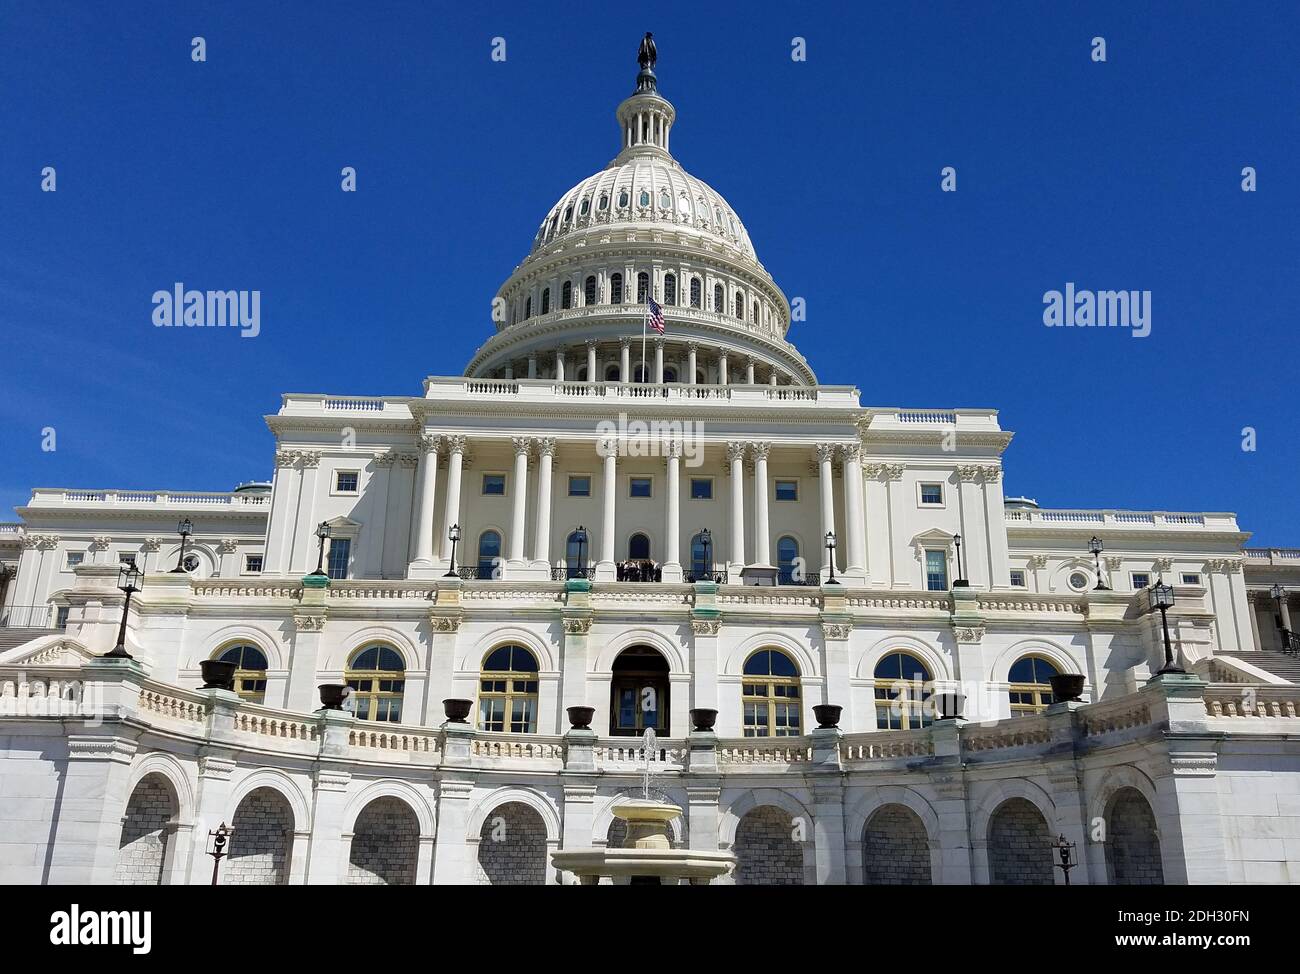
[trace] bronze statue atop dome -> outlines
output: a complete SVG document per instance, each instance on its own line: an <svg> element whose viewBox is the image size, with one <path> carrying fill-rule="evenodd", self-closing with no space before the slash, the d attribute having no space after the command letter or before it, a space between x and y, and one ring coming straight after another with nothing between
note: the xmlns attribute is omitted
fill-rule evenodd
<svg viewBox="0 0 1300 974"><path fill-rule="evenodd" d="M639 47L637 60L642 69L653 71L657 61L657 51L651 31L646 33Z"/></svg>

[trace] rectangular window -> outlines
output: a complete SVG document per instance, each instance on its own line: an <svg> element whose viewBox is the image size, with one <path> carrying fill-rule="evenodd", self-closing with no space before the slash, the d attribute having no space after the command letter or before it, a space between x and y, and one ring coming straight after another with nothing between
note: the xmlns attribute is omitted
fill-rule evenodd
<svg viewBox="0 0 1300 974"><path fill-rule="evenodd" d="M482 495L489 495L504 496L506 491L505 488L505 474L484 474L482 484Z"/></svg>
<svg viewBox="0 0 1300 974"><path fill-rule="evenodd" d="M1135 591L1139 591L1150 587L1150 575L1146 572L1135 572L1131 574L1131 580L1132 586Z"/></svg>
<svg viewBox="0 0 1300 974"><path fill-rule="evenodd" d="M118 559L119 564L130 567L136 567L136 553L126 552L119 552Z"/></svg>
<svg viewBox="0 0 1300 974"><path fill-rule="evenodd" d="M946 553L941 550L926 550L925 555L926 585L927 590L944 592L948 591Z"/></svg>
<svg viewBox="0 0 1300 974"><path fill-rule="evenodd" d="M713 499L713 482L712 478L703 477L701 478L691 478L690 485L690 495L691 499Z"/></svg>
<svg viewBox="0 0 1300 974"><path fill-rule="evenodd" d="M775 482L775 499L778 501L798 501L798 481L777 479Z"/></svg>
<svg viewBox="0 0 1300 974"><path fill-rule="evenodd" d="M1026 578L1024 570L1011 570L1010 575L1010 583L1012 587L1026 587Z"/></svg>
<svg viewBox="0 0 1300 974"><path fill-rule="evenodd" d="M633 498L648 498L652 496L652 480L648 477L631 477L629 481L629 496Z"/></svg>
<svg viewBox="0 0 1300 974"><path fill-rule="evenodd" d="M58 607L56 614L56 628L62 629L67 625L70 608L68 606Z"/></svg>
<svg viewBox="0 0 1300 974"><path fill-rule="evenodd" d="M571 475L568 479L568 495L572 497L591 497L591 477L587 475Z"/></svg>
<svg viewBox="0 0 1300 974"><path fill-rule="evenodd" d="M335 490L339 493L346 493L350 494L357 493L359 484L359 473L356 471L336 471Z"/></svg>
<svg viewBox="0 0 1300 974"><path fill-rule="evenodd" d="M84 560L84 553L80 552L74 552L70 551L66 553L66 569L71 569L82 564Z"/></svg>
<svg viewBox="0 0 1300 974"><path fill-rule="evenodd" d="M350 539L344 538L334 538L329 541L327 575L333 579L347 579L348 571L350 556Z"/></svg>
<svg viewBox="0 0 1300 974"><path fill-rule="evenodd" d="M245 572L252 574L262 573L263 568L263 554L249 554L245 556Z"/></svg>
<svg viewBox="0 0 1300 974"><path fill-rule="evenodd" d="M920 493L920 504L924 506L943 506L943 488L941 483L923 483L919 485Z"/></svg>
<svg viewBox="0 0 1300 974"><path fill-rule="evenodd" d="M1182 584L1184 585L1199 586L1202 584L1201 575L1198 573L1183 573L1181 576Z"/></svg>

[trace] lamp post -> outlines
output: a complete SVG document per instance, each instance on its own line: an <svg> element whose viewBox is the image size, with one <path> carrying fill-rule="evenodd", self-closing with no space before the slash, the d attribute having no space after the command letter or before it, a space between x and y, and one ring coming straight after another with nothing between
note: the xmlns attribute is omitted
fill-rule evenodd
<svg viewBox="0 0 1300 974"><path fill-rule="evenodd" d="M701 543L703 551L703 572L708 580L713 581L712 541L710 529L706 528L700 532Z"/></svg>
<svg viewBox="0 0 1300 974"><path fill-rule="evenodd" d="M1077 865L1073 860L1073 851L1076 847L1074 843L1068 842L1062 833L1054 846L1060 861L1054 865L1058 868L1062 868L1065 886L1070 886L1069 871Z"/></svg>
<svg viewBox="0 0 1300 974"><path fill-rule="evenodd" d="M461 537L461 529L458 523L449 526L448 537L452 544L450 559L449 570L443 577L453 578L457 577L457 572L455 566L456 546Z"/></svg>
<svg viewBox="0 0 1300 974"><path fill-rule="evenodd" d="M219 867L221 859L229 855L228 845L234 829L228 827L224 821L215 829L208 833L210 841L207 854L213 857L214 862L211 886L218 886Z"/></svg>
<svg viewBox="0 0 1300 974"><path fill-rule="evenodd" d="M835 577L834 550L836 546L836 538L833 531L828 531L824 538L824 545L827 551L830 572L829 577L825 584L839 584Z"/></svg>
<svg viewBox="0 0 1300 974"><path fill-rule="evenodd" d="M185 573L184 561L188 539L193 534L193 525L191 520L187 517L179 522L177 530L181 537L181 545L177 565L172 571L172 573Z"/></svg>
<svg viewBox="0 0 1300 974"><path fill-rule="evenodd" d="M1289 652L1291 648L1291 635L1289 612L1287 602L1288 594L1285 588L1279 584L1273 584L1270 593L1277 603L1278 607L1277 623L1281 639L1283 652Z"/></svg>
<svg viewBox="0 0 1300 974"><path fill-rule="evenodd" d="M328 523L323 521L318 525L315 534L318 539L318 563L315 570L312 574L317 577L325 577L326 575L323 562L326 542L331 538L331 532Z"/></svg>
<svg viewBox="0 0 1300 974"><path fill-rule="evenodd" d="M1186 672L1176 662L1172 650L1167 621L1167 612L1175 603L1175 595L1173 587L1166 584L1158 578L1157 583L1150 589L1152 605L1160 610L1162 621L1165 660L1165 664L1156 674L1181 674Z"/></svg>
<svg viewBox="0 0 1300 974"><path fill-rule="evenodd" d="M577 539L578 553L578 560L577 574L571 574L571 577L587 578L588 574L587 567L587 557L586 553L588 541L588 534L584 525L579 525L575 533Z"/></svg>
<svg viewBox="0 0 1300 974"><path fill-rule="evenodd" d="M1104 548L1102 541L1099 537L1094 536L1090 539L1089 546L1089 550L1094 556L1095 569L1097 577L1097 581L1094 590L1109 590L1109 587L1104 583L1101 570L1099 557Z"/></svg>
<svg viewBox="0 0 1300 974"><path fill-rule="evenodd" d="M956 550L957 566L957 571L958 577L953 583L953 587L969 587L969 581L965 578L961 548L961 534L954 534L953 539Z"/></svg>
<svg viewBox="0 0 1300 974"><path fill-rule="evenodd" d="M126 659L133 659L125 648L125 637L129 607L131 595L141 590L143 573L132 563L125 563L120 566L118 588L125 593L122 614L116 646L107 654L105 658Z"/></svg>

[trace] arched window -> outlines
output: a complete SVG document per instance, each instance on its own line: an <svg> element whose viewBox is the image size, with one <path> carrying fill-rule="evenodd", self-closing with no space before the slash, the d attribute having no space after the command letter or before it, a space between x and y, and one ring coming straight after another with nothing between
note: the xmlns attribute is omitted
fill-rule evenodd
<svg viewBox="0 0 1300 974"><path fill-rule="evenodd" d="M645 383L649 381L650 371L648 367L637 364L632 369L634 376L633 381L639 383Z"/></svg>
<svg viewBox="0 0 1300 974"><path fill-rule="evenodd" d="M630 560L639 561L650 560L650 540L646 534L638 532L632 535L629 540L628 549L628 556Z"/></svg>
<svg viewBox="0 0 1300 974"><path fill-rule="evenodd" d="M637 295L636 299L637 303L642 304L647 303L649 292L649 274L646 272L639 272L637 276Z"/></svg>
<svg viewBox="0 0 1300 974"><path fill-rule="evenodd" d="M743 320L744 316L744 301L742 293L736 293L733 304L733 316L739 319ZM544 301L543 313L545 313L545 294Z"/></svg>
<svg viewBox="0 0 1300 974"><path fill-rule="evenodd" d="M1042 713L1054 700L1049 680L1060 672L1054 664L1041 656L1027 656L1020 659L1010 667L1008 680L1009 688L1010 709L1013 716Z"/></svg>
<svg viewBox="0 0 1300 974"><path fill-rule="evenodd" d="M237 668L234 677L234 690L240 697L250 702L260 704L264 702L266 684L267 658L261 650L251 645L241 644L228 647L220 652L216 659L235 664Z"/></svg>
<svg viewBox="0 0 1300 974"><path fill-rule="evenodd" d="M713 310L718 313L723 313L725 310L725 300L724 289L721 284L715 284L713 291Z"/></svg>
<svg viewBox="0 0 1300 974"><path fill-rule="evenodd" d="M661 209L671 209L671 198L667 189L661 189L659 203Z"/></svg>
<svg viewBox="0 0 1300 974"><path fill-rule="evenodd" d="M354 655L344 675L346 684L351 689L350 702L355 716L359 719L386 722L400 722L404 684L404 664L400 655L389 646L375 645L361 650Z"/></svg>
<svg viewBox="0 0 1300 974"><path fill-rule="evenodd" d="M572 306L572 282L566 281L562 284L561 299L561 309L570 309Z"/></svg>
<svg viewBox="0 0 1300 974"><path fill-rule="evenodd" d="M619 304L623 303L623 275L620 273L614 273L611 277L611 296L610 300L612 304Z"/></svg>
<svg viewBox="0 0 1300 974"><path fill-rule="evenodd" d="M532 314L532 300L531 296L527 296L525 303L525 307L524 318L527 319L531 318Z"/></svg>
<svg viewBox="0 0 1300 974"><path fill-rule="evenodd" d="M566 573L569 578L587 578L587 563L588 553L587 546L588 540L584 531L574 531L569 534L566 543Z"/></svg>
<svg viewBox="0 0 1300 974"><path fill-rule="evenodd" d="M646 207L650 206L651 201L649 191L643 188L639 196L639 206Z"/></svg>
<svg viewBox="0 0 1300 974"><path fill-rule="evenodd" d="M553 235L556 231L558 227L559 215L558 212L553 215L550 224L549 235Z"/></svg>
<svg viewBox="0 0 1300 974"><path fill-rule="evenodd" d="M585 198L580 202L579 215L584 217L588 214L590 207L590 198Z"/></svg>
<svg viewBox="0 0 1300 974"><path fill-rule="evenodd" d="M743 668L742 697L745 737L796 736L800 735L800 712L801 704L798 668L788 656L778 650L760 650L749 657Z"/></svg>
<svg viewBox="0 0 1300 974"><path fill-rule="evenodd" d="M542 293L541 304L541 314L544 315L550 312L550 288L545 288Z"/></svg>
<svg viewBox="0 0 1300 974"><path fill-rule="evenodd" d="M617 364L608 364L605 370L605 381L610 382L622 381L619 372L621 367Z"/></svg>
<svg viewBox="0 0 1300 974"><path fill-rule="evenodd" d="M590 275L584 280L584 304L588 306L595 304L597 299L596 294L596 276Z"/></svg>
<svg viewBox="0 0 1300 974"><path fill-rule="evenodd" d="M609 204L609 197L607 193L602 192L599 198L598 208L601 212L607 209Z"/></svg>
<svg viewBox="0 0 1300 974"><path fill-rule="evenodd" d="M618 206L621 208L625 208L629 206L630 198L627 188L625 188L620 191L618 199Z"/></svg>
<svg viewBox="0 0 1300 974"><path fill-rule="evenodd" d="M778 577L779 584L789 585L802 583L802 565L799 558L799 548L798 541L790 536L782 536L777 543L778 565L779 572Z"/></svg>
<svg viewBox="0 0 1300 974"><path fill-rule="evenodd" d="M565 208L563 218L564 223L568 223L571 219L573 211L572 203Z"/></svg>
<svg viewBox="0 0 1300 974"><path fill-rule="evenodd" d="M699 277L691 277L689 285L689 303L692 308L701 308L702 295L701 294L701 283Z"/></svg>
<svg viewBox="0 0 1300 974"><path fill-rule="evenodd" d="M670 694L669 665L660 653L648 646L634 646L622 651L612 664L610 720L610 736L641 736L646 728L654 728L659 735L669 734Z"/></svg>
<svg viewBox="0 0 1300 974"><path fill-rule="evenodd" d="M501 536L496 530L487 530L480 535L478 545L478 553L477 574L479 579L493 579L497 577L497 571L501 558Z"/></svg>
<svg viewBox="0 0 1300 974"><path fill-rule="evenodd" d="M676 383L678 380L677 372L675 368L671 367L666 367L664 371L664 383Z"/></svg>
<svg viewBox="0 0 1300 974"><path fill-rule="evenodd" d="M712 543L711 536L706 540L705 533L701 532L694 535L691 539L691 572L694 580L711 580L714 573Z"/></svg>
<svg viewBox="0 0 1300 974"><path fill-rule="evenodd" d="M538 663L533 654L523 647L511 645L497 648L489 654L482 667L479 704L480 729L487 731L508 731L514 733L535 733L537 729L538 687Z"/></svg>
<svg viewBox="0 0 1300 974"><path fill-rule="evenodd" d="M664 276L664 301L665 305L677 305L677 280L674 274L669 273Z"/></svg>
<svg viewBox="0 0 1300 974"><path fill-rule="evenodd" d="M758 323L759 319L759 302L753 301L751 308L751 321L754 323Z"/></svg>
<svg viewBox="0 0 1300 974"><path fill-rule="evenodd" d="M925 665L915 657L906 653L896 652L883 657L874 670L877 723L879 729L903 729L929 726L932 720L930 701L932 676Z"/></svg>

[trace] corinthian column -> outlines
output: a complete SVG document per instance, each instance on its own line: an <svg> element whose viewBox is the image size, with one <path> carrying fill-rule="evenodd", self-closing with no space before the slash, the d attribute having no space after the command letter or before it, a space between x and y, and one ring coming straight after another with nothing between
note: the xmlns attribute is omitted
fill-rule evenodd
<svg viewBox="0 0 1300 974"><path fill-rule="evenodd" d="M679 484L681 445L678 441L672 441L667 444L666 510L666 529L664 562L662 568L662 580L666 582L677 582L682 580L682 569L680 561L680 492Z"/></svg>
<svg viewBox="0 0 1300 974"><path fill-rule="evenodd" d="M727 456L730 467L731 485L731 562L735 567L733 571L739 573L745 566L743 482L744 462L744 444L740 442L728 442L727 447Z"/></svg>
<svg viewBox="0 0 1300 974"><path fill-rule="evenodd" d="M865 524L863 494L863 476L860 454L861 450L859 444L849 444L841 448L845 489L846 521L844 532L847 536L847 558L846 573L865 573Z"/></svg>
<svg viewBox="0 0 1300 974"><path fill-rule="evenodd" d="M556 441L552 438L543 438L538 441L539 469L534 552L534 562L545 566L549 574L550 563L549 547L551 526L551 505L553 461L556 449Z"/></svg>
<svg viewBox="0 0 1300 974"><path fill-rule="evenodd" d="M451 525L459 524L460 512L461 476L466 442L465 436L447 436L446 445L449 452L448 465L447 490L442 533L442 557L444 561L450 561L452 543L448 536Z"/></svg>
<svg viewBox="0 0 1300 974"><path fill-rule="evenodd" d="M832 444L818 444L815 449L819 470L820 503L821 513L821 537L817 540L822 552L822 572L824 577L828 577L831 561L827 557L825 542L826 534L834 532L835 528L833 502L833 473L832 464L835 448Z"/></svg>
<svg viewBox="0 0 1300 974"><path fill-rule="evenodd" d="M754 462L755 535L754 564L761 566L771 566L770 553L770 528L769 519L767 461L770 443L762 442L749 445Z"/></svg>
<svg viewBox="0 0 1300 974"><path fill-rule="evenodd" d="M615 573L615 534L616 526L617 462L618 442L614 439L600 440L599 451L603 457L603 514L600 544L600 559L595 569L598 579L613 580Z"/></svg>
<svg viewBox="0 0 1300 974"><path fill-rule="evenodd" d="M531 441L528 437L513 437L512 442L515 454L514 473L512 486L512 517L507 559L509 566L519 568L523 566L525 554L525 525L528 457Z"/></svg>
<svg viewBox="0 0 1300 974"><path fill-rule="evenodd" d="M416 476L416 531L414 560L411 567L427 568L432 567L434 559L434 511L437 470L441 437L433 434L425 434L420 437Z"/></svg>

